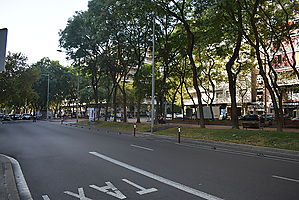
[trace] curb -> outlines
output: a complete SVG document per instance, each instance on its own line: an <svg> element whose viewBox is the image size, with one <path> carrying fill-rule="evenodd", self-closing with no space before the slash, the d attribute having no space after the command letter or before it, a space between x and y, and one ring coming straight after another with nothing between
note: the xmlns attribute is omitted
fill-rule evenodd
<svg viewBox="0 0 299 200"><path fill-rule="evenodd" d="M5 156L0 154L0 199L13 200L20 200L19 194L17 188L14 176L12 165L9 159Z"/></svg>
<svg viewBox="0 0 299 200"><path fill-rule="evenodd" d="M299 162L299 151L281 149L266 147L250 145L225 142L221 142L209 140L198 139L186 138L182 137L181 140L182 144L188 144L199 145L207 148L208 149L230 151L242 152L251 154L264 157L275 158L279 159L292 161ZM88 125L75 125L69 124L69 126L80 128L84 128L85 127L89 129L98 130L102 130L111 132L120 133L131 135L132 134L133 136L133 132L122 130L117 130L105 128L96 128L92 126ZM161 138L169 140L176 142L177 140L177 136L173 136L159 135L148 133L140 132L136 132L136 134L140 134L144 136L150 137Z"/></svg>
<svg viewBox="0 0 299 200"><path fill-rule="evenodd" d="M258 146L243 144L232 143L226 142L221 142L209 140L197 139L187 138L181 137L181 144L189 144L196 145L200 147L206 147L206 149L217 150L222 150L228 152L242 153L246 153L258 156L273 158L292 161L299 162L299 151L280 149ZM177 136L155 135L151 135L153 137L166 139L177 142ZM148 135L148 132L144 134Z"/></svg>
<svg viewBox="0 0 299 200"><path fill-rule="evenodd" d="M7 197L3 199L14 200L33 200L33 199L30 192L24 177L20 166L17 160L8 156L1 154L0 155L0 163L2 166L4 165L8 167L3 172L5 173L0 174L0 180L3 179L8 181L3 183L5 184L0 183L0 192L3 188L5 191L4 195ZM1 197L0 195L0 199L2 199Z"/></svg>

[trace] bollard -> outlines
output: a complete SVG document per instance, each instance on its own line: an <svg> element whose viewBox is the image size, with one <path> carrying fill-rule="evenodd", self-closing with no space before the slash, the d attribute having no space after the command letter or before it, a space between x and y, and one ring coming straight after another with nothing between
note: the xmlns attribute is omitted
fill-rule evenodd
<svg viewBox="0 0 299 200"><path fill-rule="evenodd" d="M181 137L180 139L181 135L181 129L182 128L178 127L178 143L180 143Z"/></svg>
<svg viewBox="0 0 299 200"><path fill-rule="evenodd" d="M134 138L136 134L136 124L134 124Z"/></svg>

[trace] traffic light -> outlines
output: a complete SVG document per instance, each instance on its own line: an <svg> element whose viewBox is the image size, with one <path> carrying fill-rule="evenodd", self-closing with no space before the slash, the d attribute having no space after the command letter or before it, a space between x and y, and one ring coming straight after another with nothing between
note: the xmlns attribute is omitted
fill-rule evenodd
<svg viewBox="0 0 299 200"><path fill-rule="evenodd" d="M7 28L3 28L5 29L0 29L0 72L6 71L5 70L5 65L6 51L7 35L7 30L8 32Z"/></svg>

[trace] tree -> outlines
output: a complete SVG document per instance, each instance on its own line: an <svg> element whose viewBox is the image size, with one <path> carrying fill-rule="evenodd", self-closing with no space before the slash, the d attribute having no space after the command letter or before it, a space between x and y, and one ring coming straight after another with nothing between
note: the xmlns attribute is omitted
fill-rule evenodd
<svg viewBox="0 0 299 200"><path fill-rule="evenodd" d="M291 19L289 15L294 7L299 2L291 1L269 1L253 0L255 1L243 0L241 5L247 23L242 26L243 35L245 36L249 45L254 49L258 64L259 69L259 73L262 77L265 85L271 97L277 121L277 131L283 131L283 91L278 84L278 75L275 69L276 60L275 60L277 53L283 42L289 38L290 31L296 27L292 23L286 22L286 19Z"/></svg>
<svg viewBox="0 0 299 200"><path fill-rule="evenodd" d="M203 110L202 97L198 82L198 68L196 65L194 58L194 48L197 42L194 33L194 26L193 22L201 18L202 11L206 9L210 5L209 1L201 0L203 1L196 1L177 0L179 1L173 0L168 1L160 0L156 0L154 1L170 15L176 18L181 24L185 31L186 37L186 53L188 56L193 74L193 86L196 91L197 96L198 100L199 111L200 121L200 127L205 129L204 115Z"/></svg>
<svg viewBox="0 0 299 200"><path fill-rule="evenodd" d="M39 72L39 79L34 82L33 88L39 97L35 103L35 109L44 110L46 109L47 99L47 79L44 75L49 75L49 82L50 80L49 87L50 85L49 92L49 107L53 107L56 113L60 111L60 106L64 100L75 103L77 96L77 74L73 73L71 68L67 68L60 65L58 61L53 61L48 58L42 58L41 60L33 64L31 67Z"/></svg>
<svg viewBox="0 0 299 200"><path fill-rule="evenodd" d="M1 107L6 107L10 109L14 109L16 112L20 112L23 107L26 110L31 107L32 103L34 102L37 97L36 92L32 89L32 85L34 81L38 78L38 74L36 70L27 64L27 57L20 53L13 53L9 52L6 58L6 72L0 73L0 97Z"/></svg>

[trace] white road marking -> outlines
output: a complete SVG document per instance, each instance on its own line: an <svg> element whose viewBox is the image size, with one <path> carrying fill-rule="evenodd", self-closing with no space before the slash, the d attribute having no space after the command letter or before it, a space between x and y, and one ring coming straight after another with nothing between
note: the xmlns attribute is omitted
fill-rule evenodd
<svg viewBox="0 0 299 200"><path fill-rule="evenodd" d="M74 193L69 191L65 191L64 193L71 196L75 197L81 200L93 200L89 198L88 198L85 196L83 188L78 188L78 193L80 194L76 194Z"/></svg>
<svg viewBox="0 0 299 200"><path fill-rule="evenodd" d="M290 178L284 177L273 175L271 176L274 178L276 178L289 181L295 182L299 183L299 180L294 179Z"/></svg>
<svg viewBox="0 0 299 200"><path fill-rule="evenodd" d="M137 148L138 148L150 151L155 151L152 149L148 148L136 145L132 144L130 146Z"/></svg>
<svg viewBox="0 0 299 200"><path fill-rule="evenodd" d="M18 190L19 193L21 198L24 199L29 200L33 200L33 199L30 192L20 166L19 162L15 159L5 155L1 154L2 155L9 159L12 165L14 173L16 183Z"/></svg>
<svg viewBox="0 0 299 200"><path fill-rule="evenodd" d="M96 152L88 152L91 154L95 156L110 162L117 165L145 176L160 182L178 189L190 194L209 200L224 200L222 199L217 197L198 190L192 188L184 185L165 178L146 171L135 167L117 160L111 158Z"/></svg>
<svg viewBox="0 0 299 200"><path fill-rule="evenodd" d="M126 179L122 179L123 181L141 190L136 192L137 193L140 195L142 195L158 191L156 188L148 188L150 189L143 188L143 187L136 184Z"/></svg>
<svg viewBox="0 0 299 200"><path fill-rule="evenodd" d="M95 185L92 185L88 186L96 190L100 191L117 198L120 199L126 199L126 196L119 191L111 182L105 182L107 186L99 187ZM109 189L113 191L114 192L109 191Z"/></svg>
<svg viewBox="0 0 299 200"><path fill-rule="evenodd" d="M49 195L44 195L42 196L43 200L49 200L51 199L47 196Z"/></svg>

